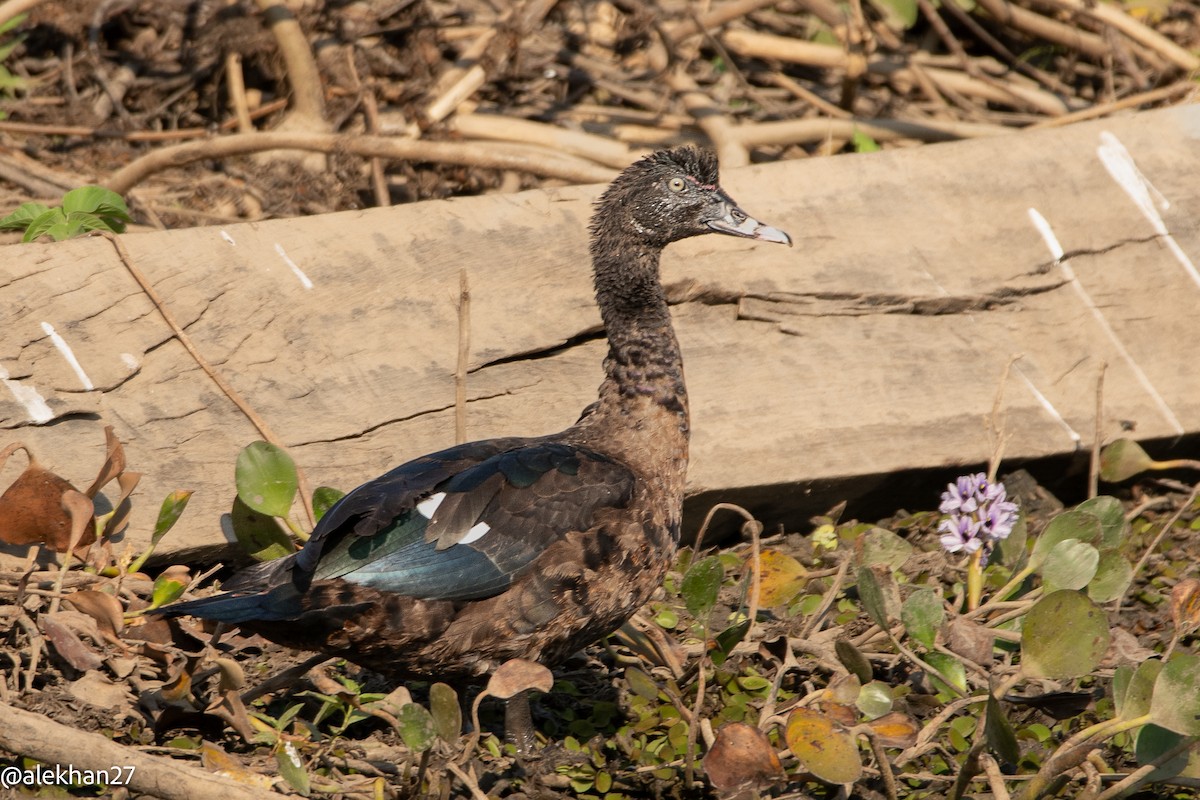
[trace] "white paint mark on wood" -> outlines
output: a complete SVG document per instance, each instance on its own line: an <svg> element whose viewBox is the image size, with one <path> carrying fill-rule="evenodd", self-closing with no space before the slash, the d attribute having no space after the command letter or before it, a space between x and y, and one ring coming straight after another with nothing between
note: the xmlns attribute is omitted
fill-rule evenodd
<svg viewBox="0 0 1200 800"><path fill-rule="evenodd" d="M313 283L309 278L292 259L288 256L283 248L280 244L276 243L275 250L285 262L300 281L304 288L311 290L313 287Z"/></svg>
<svg viewBox="0 0 1200 800"><path fill-rule="evenodd" d="M47 404L45 400L35 388L23 385L19 381L10 379L8 371L0 366L0 379L13 396L26 410L33 422L37 424L43 424L50 421L54 418L54 414Z"/></svg>
<svg viewBox="0 0 1200 800"><path fill-rule="evenodd" d="M485 522L479 522L470 528L465 536L459 543L462 544L468 544L478 540L491 530L490 525Z"/></svg>
<svg viewBox="0 0 1200 800"><path fill-rule="evenodd" d="M420 514L430 520L446 496L445 492L438 492L430 496L416 505L416 509Z"/></svg>
<svg viewBox="0 0 1200 800"><path fill-rule="evenodd" d="M93 383L85 371L70 347L65 340L55 329L51 323L43 321L40 326L60 353L72 368L79 379L84 389L90 391L95 388Z"/></svg>
<svg viewBox="0 0 1200 800"><path fill-rule="evenodd" d="M1061 426L1076 445L1081 444L1082 440L1080 435L1070 425L1050 401L1040 392L1032 381L1019 366L1015 365L1015 371L1038 402L1057 423Z"/></svg>
<svg viewBox="0 0 1200 800"><path fill-rule="evenodd" d="M225 230L221 228L220 232L220 236L232 246L236 246L236 242L232 236Z"/></svg>
<svg viewBox="0 0 1200 800"><path fill-rule="evenodd" d="M1163 416L1180 437L1185 433L1184 428L1161 394L1157 391L1144 372L1125 347L1089 294L1079 281L1073 269L1064 257L1065 253L1061 245L1048 222L1036 209L1030 208L1028 212L1031 222L1041 235L1063 274L1104 332L1143 388L1148 393Z"/></svg>
<svg viewBox="0 0 1200 800"><path fill-rule="evenodd" d="M1021 367L1020 363L1013 363L1012 368L1021 379L1037 401L1065 432L1071 440L1077 447L1082 441L1081 437L1070 425L1062 415L1046 396L1038 390L1036 386ZM941 285L927 269L921 268L931 282L946 296L950 296L949 292ZM974 315L967 312L966 316L972 323L976 322Z"/></svg>
<svg viewBox="0 0 1200 800"><path fill-rule="evenodd" d="M1100 135L1101 145L1097 147L1097 154L1111 176L1131 199L1151 225L1157 234L1163 238L1168 248L1196 285L1200 287L1200 273L1190 258L1183 251L1168 230L1158 209L1165 211L1170 208L1170 203L1150 182L1138 168L1127 148L1111 132L1103 131Z"/></svg>

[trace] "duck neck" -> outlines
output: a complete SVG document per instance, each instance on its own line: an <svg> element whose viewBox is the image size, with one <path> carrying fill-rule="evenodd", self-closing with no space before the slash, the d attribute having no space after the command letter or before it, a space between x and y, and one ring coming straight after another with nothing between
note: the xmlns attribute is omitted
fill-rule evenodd
<svg viewBox="0 0 1200 800"><path fill-rule="evenodd" d="M600 388L596 417L620 417L619 429L635 431L649 427L676 442L682 452L671 460L686 462L686 447L689 430L688 404L680 350L672 325L665 293L659 279L659 258L662 248L620 241L608 243L598 236L592 247L597 301L600 308L609 343L609 352L604 362L605 378Z"/></svg>

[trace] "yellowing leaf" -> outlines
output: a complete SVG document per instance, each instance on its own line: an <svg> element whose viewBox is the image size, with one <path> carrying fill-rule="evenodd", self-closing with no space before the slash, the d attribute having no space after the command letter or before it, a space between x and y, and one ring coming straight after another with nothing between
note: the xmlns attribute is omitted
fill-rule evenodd
<svg viewBox="0 0 1200 800"><path fill-rule="evenodd" d="M785 737L789 748L813 775L821 780L834 784L851 784L861 776L862 766L858 748L853 737L824 715L807 708L797 708L789 716L785 732Z"/></svg>
<svg viewBox="0 0 1200 800"><path fill-rule="evenodd" d="M807 578L807 571L799 561L792 557L773 549L766 549L760 555L760 603L763 608L771 608L786 605L798 595L805 585Z"/></svg>

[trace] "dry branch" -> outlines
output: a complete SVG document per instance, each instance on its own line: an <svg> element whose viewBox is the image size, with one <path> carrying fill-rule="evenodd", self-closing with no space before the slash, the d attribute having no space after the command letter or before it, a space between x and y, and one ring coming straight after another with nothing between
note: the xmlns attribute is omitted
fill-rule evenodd
<svg viewBox="0 0 1200 800"><path fill-rule="evenodd" d="M1133 41L1150 50L1186 72L1193 72L1200 68L1200 59L1164 36L1128 15L1119 6L1102 3L1093 3L1082 0L1042 0L1053 8L1063 8L1086 15L1115 29Z"/></svg>
<svg viewBox="0 0 1200 800"><path fill-rule="evenodd" d="M458 114L449 123L450 128L470 139L494 140L534 144L556 151L578 156L617 169L623 169L643 153L611 139L582 132L569 130L550 124L493 114Z"/></svg>
<svg viewBox="0 0 1200 800"><path fill-rule="evenodd" d="M879 141L890 141L909 139L931 142L988 137L1013 133L1014 129L985 124L953 122L913 121L853 117L849 118L818 118L749 124L733 128L732 135L744 146L783 145L822 141L827 138L848 139L856 132L861 132Z"/></svg>
<svg viewBox="0 0 1200 800"><path fill-rule="evenodd" d="M132 162L109 177L102 185L122 195L155 172L204 159L229 157L279 149L307 150L324 153L342 152L367 157L455 164L497 169L508 169L580 183L596 183L609 181L616 173L582 160L532 147L494 144L488 146L466 143L432 142L371 136L276 132L234 135L197 142L189 142L153 151Z"/></svg>
<svg viewBox="0 0 1200 800"><path fill-rule="evenodd" d="M199 769L184 761L147 754L135 748L119 744L99 734L85 732L13 706L0 703L0 717L5 721L0 727L0 749L50 765L72 766L80 770L109 770L111 775L114 767L122 768L122 777L129 777L129 788L166 800L261 800L269 794L260 789L254 790L225 777Z"/></svg>

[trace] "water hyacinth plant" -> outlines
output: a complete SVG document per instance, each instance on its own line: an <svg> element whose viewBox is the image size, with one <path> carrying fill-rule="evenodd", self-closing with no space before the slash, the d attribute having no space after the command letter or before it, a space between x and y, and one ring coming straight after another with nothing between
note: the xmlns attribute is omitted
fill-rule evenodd
<svg viewBox="0 0 1200 800"><path fill-rule="evenodd" d="M984 472L960 477L943 492L939 511L945 515L938 527L942 546L950 553L965 552L971 556L968 568L968 605L970 609L977 608L982 590L982 570L995 543L1009 537L1018 519L1017 504L1008 500L1006 490L1002 482L990 480Z"/></svg>

